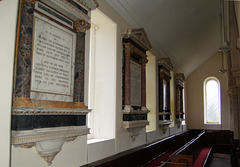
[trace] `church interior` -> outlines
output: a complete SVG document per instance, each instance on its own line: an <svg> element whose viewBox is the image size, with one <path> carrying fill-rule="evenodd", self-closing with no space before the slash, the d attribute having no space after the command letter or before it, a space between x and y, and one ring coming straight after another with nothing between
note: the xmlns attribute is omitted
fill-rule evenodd
<svg viewBox="0 0 240 167"><path fill-rule="evenodd" d="M184 0L147 0L17 0L0 0L0 17L1 23L0 30L0 73L2 78L0 83L1 105L0 127L1 131L0 144L1 166L6 167L95 167L155 167L164 166L169 167L210 166L213 161L222 162L217 158L223 159L227 157L230 166L238 166L240 162L240 148L239 144L240 132L240 0L196 0L192 1Z"/></svg>

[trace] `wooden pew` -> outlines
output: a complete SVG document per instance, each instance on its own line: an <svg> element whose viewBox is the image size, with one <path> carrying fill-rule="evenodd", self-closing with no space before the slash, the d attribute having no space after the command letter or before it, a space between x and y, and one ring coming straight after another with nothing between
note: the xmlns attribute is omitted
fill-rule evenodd
<svg viewBox="0 0 240 167"><path fill-rule="evenodd" d="M208 142L208 139L205 131L201 133L195 138L194 138L176 151L168 158L170 159L161 165L161 166L172 167L180 167L184 166L189 167L198 167L205 166L206 163L212 149L212 147L211 142Z"/></svg>
<svg viewBox="0 0 240 167"><path fill-rule="evenodd" d="M155 142L134 148L114 155L95 162L81 166L82 167L144 167L149 165L152 161L165 155L170 152L173 152L187 141L191 140L192 136L194 132L193 132L189 130L173 135Z"/></svg>
<svg viewBox="0 0 240 167"><path fill-rule="evenodd" d="M206 131L203 135L201 130L190 130L162 139L158 141L125 151L103 159L89 164L84 165L81 167L153 167L160 166L177 167L175 166L182 167L188 167L187 158L181 158L184 157L191 157L193 162L194 163L189 163L193 165L198 161L196 160L201 160L201 151L203 151L204 146L210 146L214 145L215 149L221 147L221 148L227 144L230 143L230 139L232 139L232 132L228 130L224 130L218 131L219 130ZM169 161L174 159L175 154L182 159L177 162ZM166 161L161 165L161 160Z"/></svg>

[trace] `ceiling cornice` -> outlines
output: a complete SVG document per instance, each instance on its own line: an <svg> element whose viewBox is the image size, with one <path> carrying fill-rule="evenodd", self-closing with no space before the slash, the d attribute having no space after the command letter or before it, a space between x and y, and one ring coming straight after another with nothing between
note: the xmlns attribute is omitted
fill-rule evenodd
<svg viewBox="0 0 240 167"><path fill-rule="evenodd" d="M117 1L110 0L106 0L114 9L128 21L134 28L137 28L142 27L134 20L135 19L129 16L133 14L129 14L129 11L124 8L124 6L126 6L130 7L130 6L125 0Z"/></svg>

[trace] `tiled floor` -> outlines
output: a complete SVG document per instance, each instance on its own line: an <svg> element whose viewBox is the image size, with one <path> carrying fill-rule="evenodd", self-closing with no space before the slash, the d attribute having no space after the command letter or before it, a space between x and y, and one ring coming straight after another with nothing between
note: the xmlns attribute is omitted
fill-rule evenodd
<svg viewBox="0 0 240 167"><path fill-rule="evenodd" d="M205 166L208 167L231 167L231 155L227 154L213 153L213 154L210 158L207 165Z"/></svg>

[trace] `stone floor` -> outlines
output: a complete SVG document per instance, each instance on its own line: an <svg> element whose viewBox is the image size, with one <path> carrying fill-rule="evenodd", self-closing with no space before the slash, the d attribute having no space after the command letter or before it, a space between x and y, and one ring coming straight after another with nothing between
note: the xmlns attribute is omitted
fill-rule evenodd
<svg viewBox="0 0 240 167"><path fill-rule="evenodd" d="M207 167L231 167L231 156L230 154L214 153L213 154L210 158L206 166Z"/></svg>

